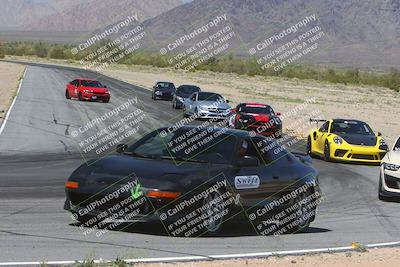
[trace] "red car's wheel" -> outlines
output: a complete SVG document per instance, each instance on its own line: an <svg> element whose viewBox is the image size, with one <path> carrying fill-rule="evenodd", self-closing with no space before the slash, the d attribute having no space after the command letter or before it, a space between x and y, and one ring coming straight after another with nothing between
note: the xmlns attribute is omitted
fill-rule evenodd
<svg viewBox="0 0 400 267"><path fill-rule="evenodd" d="M78 94L78 100L81 101L83 100L82 94L80 91Z"/></svg>
<svg viewBox="0 0 400 267"><path fill-rule="evenodd" d="M105 98L103 99L103 103L109 103L110 99L108 96L107 98Z"/></svg>
<svg viewBox="0 0 400 267"><path fill-rule="evenodd" d="M70 91L66 90L65 95L66 99L71 99L70 94L69 96L69 92Z"/></svg>

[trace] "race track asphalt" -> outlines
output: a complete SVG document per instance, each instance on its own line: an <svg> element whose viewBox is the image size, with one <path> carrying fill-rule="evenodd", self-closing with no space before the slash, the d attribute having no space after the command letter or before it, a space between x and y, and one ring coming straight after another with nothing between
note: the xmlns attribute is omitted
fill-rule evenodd
<svg viewBox="0 0 400 267"><path fill-rule="evenodd" d="M95 73L66 67L29 64L21 89L4 130L0 137L0 262L25 261L79 260L91 257L107 259L124 258L137 258L223 254L228 253L242 253L343 246L349 246L352 242L369 243L396 241L400 240L400 218L399 203L383 203L377 199L379 167L371 166L329 163L314 158L314 164L320 173L320 181L324 199L319 208L317 219L308 230L302 233L273 236L257 236L250 228L229 226L217 237L183 238L168 237L158 225L148 224L136 224L123 231L111 231L100 237L93 235L85 235L73 222L68 213L63 210L64 198L64 183L73 170L84 161L75 140L71 136L71 132L101 114L124 103L128 98L137 97L148 116L141 129L143 133L181 118L181 113L172 109L170 102L151 100L149 91L145 89ZM78 76L100 79L112 91L112 100L109 104L86 102L65 99L64 90L67 82Z"/></svg>

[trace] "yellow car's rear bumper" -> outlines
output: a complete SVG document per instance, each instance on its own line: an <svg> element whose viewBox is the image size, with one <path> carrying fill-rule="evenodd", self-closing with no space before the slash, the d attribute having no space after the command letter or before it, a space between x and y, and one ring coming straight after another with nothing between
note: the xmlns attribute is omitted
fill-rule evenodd
<svg viewBox="0 0 400 267"><path fill-rule="evenodd" d="M331 144L330 152L330 156L332 160L355 162L376 163L380 163L383 158L388 151L381 150L377 147L372 147L355 145L349 146L339 146L335 144Z"/></svg>

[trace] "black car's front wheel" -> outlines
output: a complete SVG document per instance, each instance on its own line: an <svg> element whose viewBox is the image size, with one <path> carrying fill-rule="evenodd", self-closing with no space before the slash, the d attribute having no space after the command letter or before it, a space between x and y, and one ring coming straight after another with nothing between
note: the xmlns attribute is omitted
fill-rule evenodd
<svg viewBox="0 0 400 267"><path fill-rule="evenodd" d="M205 198L203 202L203 208L202 217L204 221L205 229L207 230L207 234L211 235L215 235L221 231L224 219L225 208L223 204L222 195L219 191L215 191L209 193Z"/></svg>
<svg viewBox="0 0 400 267"><path fill-rule="evenodd" d="M296 223L292 229L292 232L298 232L308 228L313 219L315 215L315 208L313 204L314 199L310 197L310 192L308 191L304 191L306 192L299 193L295 199L293 213L295 213L295 215L296 219L294 220Z"/></svg>

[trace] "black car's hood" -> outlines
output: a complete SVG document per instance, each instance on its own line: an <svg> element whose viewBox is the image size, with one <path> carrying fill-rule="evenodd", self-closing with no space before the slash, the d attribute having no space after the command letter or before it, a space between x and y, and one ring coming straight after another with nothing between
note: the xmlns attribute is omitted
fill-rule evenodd
<svg viewBox="0 0 400 267"><path fill-rule="evenodd" d="M166 92L170 93L175 92L175 90L171 88L155 88L155 91Z"/></svg>
<svg viewBox="0 0 400 267"><path fill-rule="evenodd" d="M92 183L100 184L105 186L117 183L123 184L137 178L143 187L152 188L156 188L162 190L172 189L179 190L187 186L187 182L193 183L199 182L200 184L209 179L209 172L219 166L213 166L209 164L185 162L178 162L171 160L159 160L139 158L126 155L114 155L105 157L97 161L83 170L80 170L86 174L79 173L79 169L70 177L79 177Z"/></svg>
<svg viewBox="0 0 400 267"><path fill-rule="evenodd" d="M179 92L177 93L176 94L176 95L181 97L184 98L188 98L191 94L184 93L180 92Z"/></svg>
<svg viewBox="0 0 400 267"><path fill-rule="evenodd" d="M370 135L350 134L334 133L337 135L343 138L347 143L355 145L375 146L377 141L377 140L376 136Z"/></svg>

